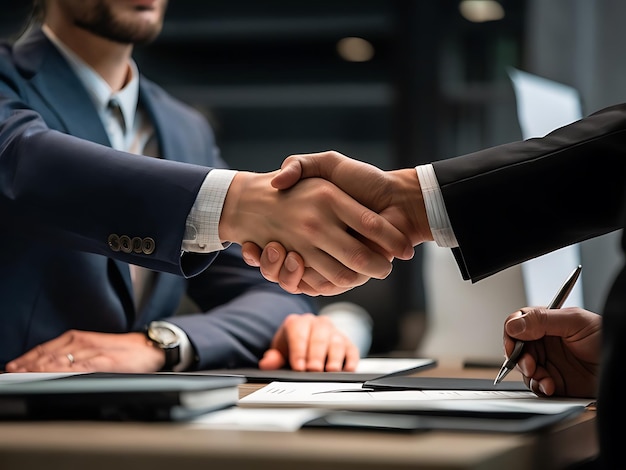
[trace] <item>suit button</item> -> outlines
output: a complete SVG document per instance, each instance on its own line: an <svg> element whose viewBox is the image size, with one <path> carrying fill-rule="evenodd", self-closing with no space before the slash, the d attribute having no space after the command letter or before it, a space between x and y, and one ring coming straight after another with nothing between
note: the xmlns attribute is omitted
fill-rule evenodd
<svg viewBox="0 0 626 470"><path fill-rule="evenodd" d="M143 242L141 238L139 237L133 237L131 241L132 247L133 252L138 253L142 253L142 246Z"/></svg>
<svg viewBox="0 0 626 470"><path fill-rule="evenodd" d="M131 241L130 237L126 235L122 235L119 239L120 243L120 248L122 252L127 253L131 253L132 250Z"/></svg>
<svg viewBox="0 0 626 470"><path fill-rule="evenodd" d="M118 235L116 234L110 234L108 238L108 244L111 249L111 250L116 252L120 251L120 239Z"/></svg>
<svg viewBox="0 0 626 470"><path fill-rule="evenodd" d="M142 250L144 254L149 255L153 253L155 249L155 242L151 237L147 237L143 239L142 246Z"/></svg>

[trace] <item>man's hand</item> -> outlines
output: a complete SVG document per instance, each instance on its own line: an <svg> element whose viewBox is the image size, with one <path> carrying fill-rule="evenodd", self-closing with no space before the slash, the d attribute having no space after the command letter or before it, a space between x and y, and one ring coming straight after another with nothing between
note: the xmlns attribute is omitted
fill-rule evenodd
<svg viewBox="0 0 626 470"><path fill-rule="evenodd" d="M580 308L547 309L526 307L508 316L505 325L504 344L507 355L511 354L517 339L525 341L524 349L517 366L524 376L524 380L531 390L539 395L577 397L595 397L597 393L600 360L602 317L596 314Z"/></svg>
<svg viewBox="0 0 626 470"><path fill-rule="evenodd" d="M407 237L382 216L365 207L331 183L320 178L308 178L289 190L278 190L269 183L277 173L259 174L239 172L231 184L225 201L219 228L220 239L244 245L247 241L263 247L271 241L279 241L286 249L300 254L307 268L319 275L316 288L320 294L332 295L362 284L372 277L382 279L390 273L392 257L409 258L413 255L413 248Z"/></svg>
<svg viewBox="0 0 626 470"><path fill-rule="evenodd" d="M272 186L282 190L290 188L303 178L320 177L333 183L365 206L382 216L405 235L413 246L433 239L430 230L423 201L421 188L414 168L387 172L366 163L351 159L337 152L331 151L313 154L292 155L283 162L281 169L272 180ZM248 264L261 267L262 274L270 281L277 282L286 290L293 293L303 292L312 295L333 295L341 292L325 274L311 266L303 266L301 253L276 243L270 245L243 243L242 248L244 258ZM273 242L280 242L280 238L274 238ZM368 240L363 241L370 246Z"/></svg>
<svg viewBox="0 0 626 470"><path fill-rule="evenodd" d="M143 333L110 334L75 330L69 330L53 340L41 344L6 365L6 372L118 372L141 373L159 371L165 362L164 352L151 344Z"/></svg>
<svg viewBox="0 0 626 470"><path fill-rule="evenodd" d="M391 171L386 172L372 165L353 159L334 151L310 154L292 155L285 159L279 171L271 182L275 188L284 190L293 186L301 179L318 177L330 181L363 205L386 218L408 238L413 246L433 239L429 227L418 177L414 168ZM401 259L408 259L398 256Z"/></svg>
<svg viewBox="0 0 626 470"><path fill-rule="evenodd" d="M327 371L331 372L346 371L354 371L359 361L359 352L357 347L342 333L335 327L330 318L311 314L299 315L294 314L287 317L275 335L269 348L259 362L259 368L267 370L278 369L288 365L295 371Z"/></svg>

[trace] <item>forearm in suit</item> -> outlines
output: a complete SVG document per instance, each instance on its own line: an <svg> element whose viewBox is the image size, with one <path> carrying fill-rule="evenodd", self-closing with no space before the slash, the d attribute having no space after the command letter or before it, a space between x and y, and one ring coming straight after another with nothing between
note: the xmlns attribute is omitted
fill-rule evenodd
<svg viewBox="0 0 626 470"><path fill-rule="evenodd" d="M256 269L248 266L241 260L239 247L234 245L220 253L210 268L189 281L188 295L204 313L178 316L167 320L179 326L186 332L198 355L197 368L204 369L230 367L256 366L259 359L268 348L274 335L287 316L293 313L306 313L315 311L313 306L305 296L288 294L277 285L266 281Z"/></svg>
<svg viewBox="0 0 626 470"><path fill-rule="evenodd" d="M626 179L626 105L618 105L601 111L570 125L557 130L543 138L503 145L456 158L434 162L434 168L441 188L448 213L459 244L454 253L464 278L477 281L506 268L570 244L622 228Z"/></svg>
<svg viewBox="0 0 626 470"><path fill-rule="evenodd" d="M5 95L0 95L0 211L6 224L19 224L40 235L41 243L61 243L70 248L100 254L153 269L189 276L196 274L209 265L215 255L187 255L181 258L181 248L186 218L195 200L198 190L210 168L158 159L141 158L49 129L37 114ZM155 249L151 254L113 251L108 241L111 234L154 239Z"/></svg>

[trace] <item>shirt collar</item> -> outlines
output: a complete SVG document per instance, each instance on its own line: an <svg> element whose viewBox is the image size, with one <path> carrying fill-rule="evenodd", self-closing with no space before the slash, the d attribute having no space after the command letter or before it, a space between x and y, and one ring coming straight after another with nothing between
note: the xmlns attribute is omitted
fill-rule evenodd
<svg viewBox="0 0 626 470"><path fill-rule="evenodd" d="M42 27L43 32L65 58L86 88L98 110L101 115L105 115L109 102L113 99L119 104L127 129L132 129L134 125L136 111L138 102L139 88L139 76L136 64L132 59L130 62L131 74L131 78L125 87L116 93L114 93L108 84L95 70L86 63L60 40L48 26L44 24Z"/></svg>

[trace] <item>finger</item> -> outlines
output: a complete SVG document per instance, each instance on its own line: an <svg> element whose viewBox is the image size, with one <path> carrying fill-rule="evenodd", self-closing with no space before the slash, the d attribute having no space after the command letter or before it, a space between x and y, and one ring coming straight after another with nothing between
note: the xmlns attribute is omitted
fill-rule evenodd
<svg viewBox="0 0 626 470"><path fill-rule="evenodd" d="M267 279L273 282L279 282L279 275L287 254L286 250L281 243L273 242L269 242L263 249L260 260L260 269L263 276Z"/></svg>
<svg viewBox="0 0 626 470"><path fill-rule="evenodd" d="M354 286L345 287L341 286L337 286L330 281L313 268L307 267L300 283L298 287L304 293L311 296L316 296L320 295L327 296L331 296L343 293L349 290Z"/></svg>
<svg viewBox="0 0 626 470"><path fill-rule="evenodd" d="M296 314L287 317L284 323L284 332L288 354L288 359L290 366L293 370L300 371L307 370L307 363L308 353L312 324L317 317L312 314L294 315Z"/></svg>
<svg viewBox="0 0 626 470"><path fill-rule="evenodd" d="M307 268L311 268L334 286L347 290L366 283L372 276L355 271L345 264L357 264L364 265L368 263L371 266L369 255L366 253L347 253L350 249L349 245L356 240L337 227L328 227L328 230L324 233L324 237L336 237L337 246L331 248L332 254L328 254L325 250L312 247L304 247L300 252L305 260L311 260L311 263L307 262ZM333 242L317 240L318 245L331 246ZM362 257L362 260L357 260L351 263L347 260L351 258L355 258ZM391 264L382 258L389 267L389 272L391 268ZM374 269L359 268L364 271L372 270ZM376 256L380 256L379 255L371 253ZM360 249L356 246L356 250Z"/></svg>
<svg viewBox="0 0 626 470"><path fill-rule="evenodd" d="M341 161L342 154L330 151L326 152L294 155L287 157L281 166L281 170L277 174L271 181L272 186L278 189L286 189L292 186L300 179L312 177L321 177L330 181L330 175L334 169Z"/></svg>
<svg viewBox="0 0 626 470"><path fill-rule="evenodd" d="M6 365L6 370L13 372L24 371L33 371L49 362L56 363L56 354L59 354L59 351L68 346L73 341L74 335L74 331L70 330L51 340L36 346L21 356L13 360Z"/></svg>
<svg viewBox="0 0 626 470"><path fill-rule="evenodd" d="M350 341L346 350L346 352L343 370L345 371L354 372L358 365L360 359L360 355L358 347Z"/></svg>
<svg viewBox="0 0 626 470"><path fill-rule="evenodd" d="M18 367L15 368L14 372L70 372L75 371L76 359L72 353L66 353L61 350L48 350L46 349L44 353L29 361L20 362Z"/></svg>
<svg viewBox="0 0 626 470"><path fill-rule="evenodd" d="M281 170L274 177L271 182L272 186L277 189L288 189L298 182L302 176L302 167L298 157L290 156L285 160L281 166Z"/></svg>
<svg viewBox="0 0 626 470"><path fill-rule="evenodd" d="M536 340L546 336L552 336L564 338L570 337L588 325L588 321L582 317L573 313L573 309L550 309L535 307L537 308L526 308L522 309L524 314L512 318L505 323L505 332L512 337L525 341Z"/></svg>
<svg viewBox="0 0 626 470"><path fill-rule="evenodd" d="M278 275L278 282L281 287L288 292L295 293L299 292L298 286L305 272L305 266L304 261L298 253L292 252L288 252Z"/></svg>
<svg viewBox="0 0 626 470"><path fill-rule="evenodd" d="M550 376L544 376L539 378L530 378L530 389L538 395L550 396L554 394L556 389L555 382Z"/></svg>
<svg viewBox="0 0 626 470"><path fill-rule="evenodd" d="M261 248L253 242L244 242L241 247L242 252L242 256L245 262L249 265L255 267L259 267L260 265L261 252L262 252Z"/></svg>
<svg viewBox="0 0 626 470"><path fill-rule="evenodd" d="M536 374L537 366L537 361L533 353L524 352L519 358L516 365L519 370L524 376L531 377ZM531 349L529 345L526 345L527 349Z"/></svg>
<svg viewBox="0 0 626 470"><path fill-rule="evenodd" d="M346 356L348 339L344 335L337 331L336 331L330 335L330 340L327 340L327 347L325 363L325 370L329 372L338 372L343 370Z"/></svg>
<svg viewBox="0 0 626 470"><path fill-rule="evenodd" d="M335 211L347 226L370 241L378 245L383 249L383 254L373 250L357 238L352 236L347 231L341 238L345 243L341 245L337 243L338 239L326 237L322 238L320 248L341 262L347 267L358 273L379 279L384 279L391 271L391 263L385 255L388 253L395 257L406 258L407 251L412 254L414 250L407 237L383 217L363 206L342 192L332 199ZM330 235L338 236L339 227L333 227Z"/></svg>
<svg viewBox="0 0 626 470"><path fill-rule="evenodd" d="M258 363L259 369L264 370L276 370L282 368L286 363L285 357L281 354L279 350L275 349L268 349L264 355Z"/></svg>
<svg viewBox="0 0 626 470"><path fill-rule="evenodd" d="M329 354L331 347L334 348L332 357L333 363L330 370L335 371L340 371L343 366L343 359L345 355L345 346L341 336L334 326L330 318L323 316L317 316L311 324L311 329L309 334L309 338L306 362L306 369L309 371L322 371L326 370L327 362L330 358Z"/></svg>

